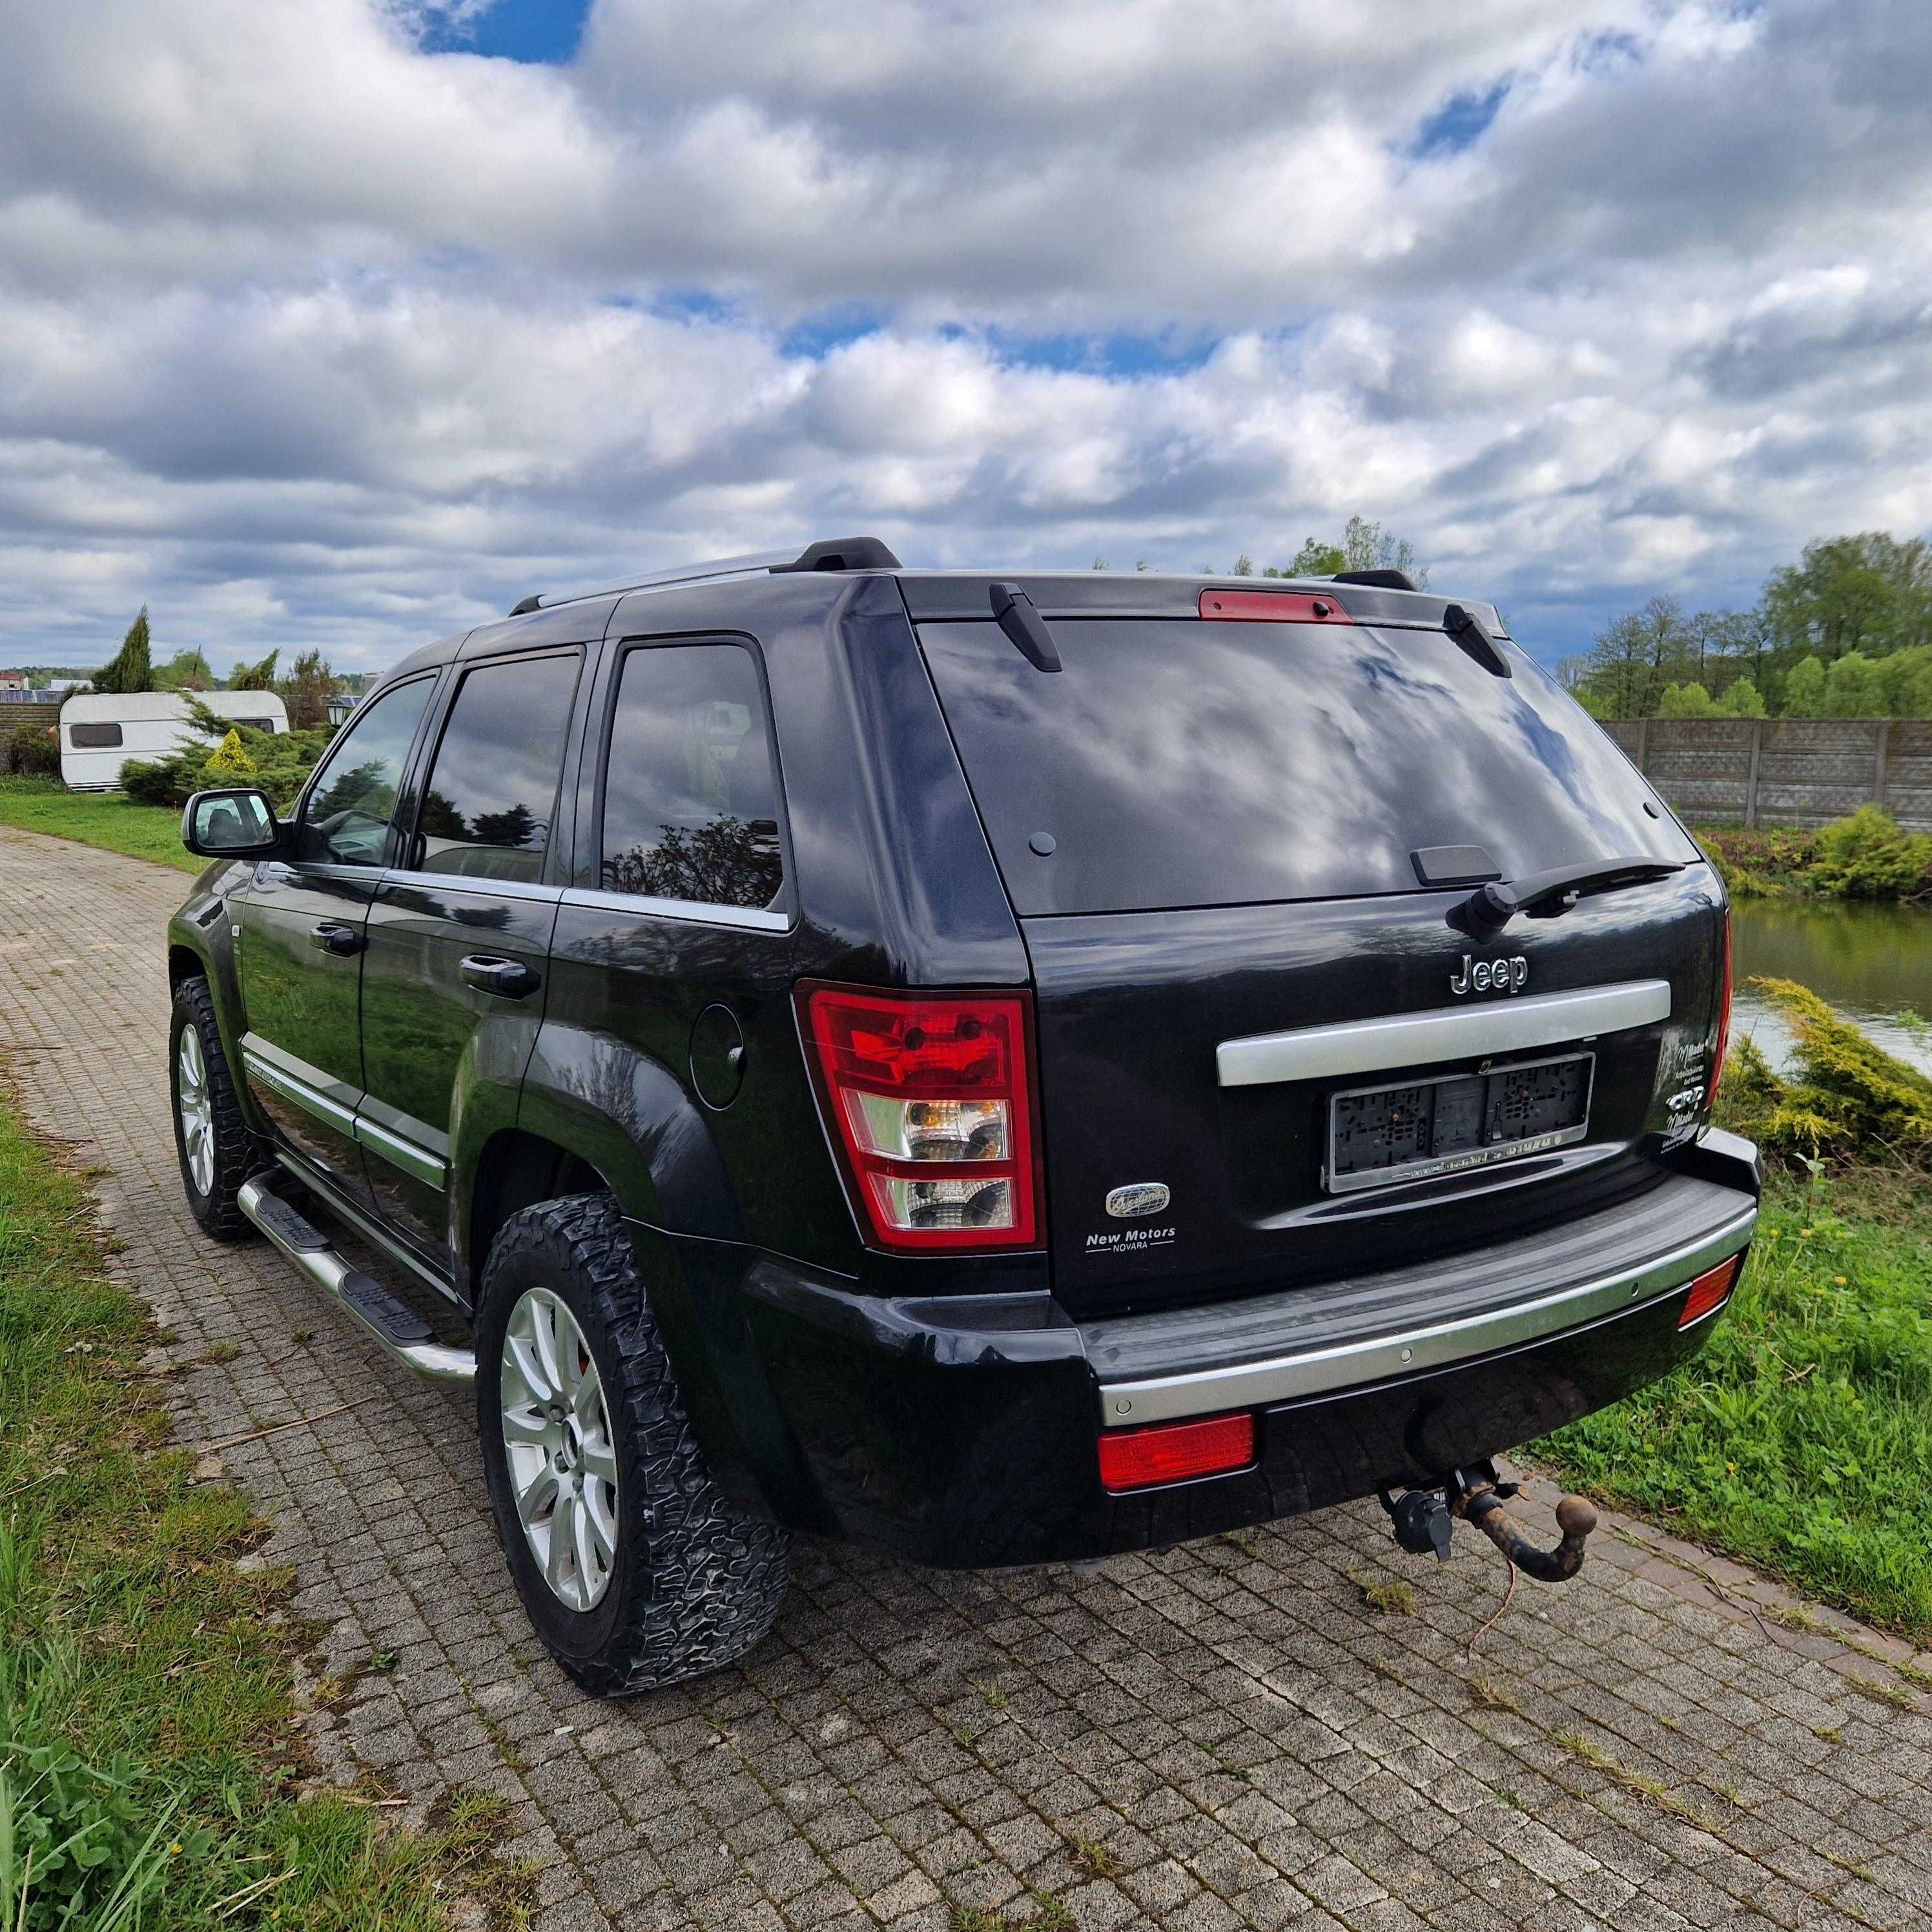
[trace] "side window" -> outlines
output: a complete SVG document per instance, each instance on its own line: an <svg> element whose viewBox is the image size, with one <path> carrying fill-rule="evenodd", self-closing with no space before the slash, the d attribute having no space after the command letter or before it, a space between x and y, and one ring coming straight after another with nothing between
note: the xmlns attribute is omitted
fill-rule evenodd
<svg viewBox="0 0 1932 1932"><path fill-rule="evenodd" d="M332 745L304 805L294 843L297 857L308 862L380 866L405 759L434 682L426 676L397 687L375 700Z"/></svg>
<svg viewBox="0 0 1932 1932"><path fill-rule="evenodd" d="M688 902L747 908L768 907L783 884L776 782L762 691L751 653L739 644L718 644L633 649L622 663L604 781L600 880L604 890Z"/></svg>
<svg viewBox="0 0 1932 1932"><path fill-rule="evenodd" d="M122 726L118 723L76 723L69 727L69 737L73 749L119 748L124 744Z"/></svg>
<svg viewBox="0 0 1932 1932"><path fill-rule="evenodd" d="M479 666L464 676L436 752L424 791L410 866L414 869L532 884L540 879L550 835L566 733L581 657L572 654Z"/></svg>

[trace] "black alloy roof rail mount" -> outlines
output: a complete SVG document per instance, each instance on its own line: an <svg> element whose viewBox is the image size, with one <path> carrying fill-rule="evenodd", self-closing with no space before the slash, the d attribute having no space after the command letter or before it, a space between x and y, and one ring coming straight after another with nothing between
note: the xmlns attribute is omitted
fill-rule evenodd
<svg viewBox="0 0 1932 1932"><path fill-rule="evenodd" d="M548 598L536 593L521 599L508 614L513 617L530 614L539 609L592 598L763 572L770 573L898 569L901 560L879 539L868 536L815 542L795 557L788 550L746 554L687 564L622 585Z"/></svg>
<svg viewBox="0 0 1932 1932"><path fill-rule="evenodd" d="M988 586L989 603L994 616L1001 629L1026 658L1042 673L1059 673L1064 667L1048 626L1023 588L1016 583L995 581Z"/></svg>
<svg viewBox="0 0 1932 1932"><path fill-rule="evenodd" d="M769 566L771 574L818 571L832 572L900 569L901 560L882 540L868 536L814 542L793 561L773 563Z"/></svg>
<svg viewBox="0 0 1932 1932"><path fill-rule="evenodd" d="M1513 677L1512 668L1495 638L1478 616L1459 603L1448 604L1443 617L1444 628L1465 652L1495 675L1507 679Z"/></svg>
<svg viewBox="0 0 1932 1932"><path fill-rule="evenodd" d="M1416 592L1421 588L1404 570L1378 568L1332 573L1330 581L1354 584L1369 586Z"/></svg>

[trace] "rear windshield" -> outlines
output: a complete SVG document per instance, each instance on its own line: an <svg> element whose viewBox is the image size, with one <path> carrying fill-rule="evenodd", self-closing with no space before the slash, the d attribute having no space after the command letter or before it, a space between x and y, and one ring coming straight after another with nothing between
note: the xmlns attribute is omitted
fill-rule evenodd
<svg viewBox="0 0 1932 1932"><path fill-rule="evenodd" d="M1496 677L1440 632L1179 620L1054 620L1051 626L1064 670L1042 674L990 622L925 623L919 632L948 721L1017 911L1025 916L1411 892L1420 889L1411 851L1432 846L1483 846L1507 878L1596 858L1636 855L1691 860L1696 851L1672 823L1646 814L1646 788L1621 752L1545 673L1514 652L1514 677Z"/></svg>

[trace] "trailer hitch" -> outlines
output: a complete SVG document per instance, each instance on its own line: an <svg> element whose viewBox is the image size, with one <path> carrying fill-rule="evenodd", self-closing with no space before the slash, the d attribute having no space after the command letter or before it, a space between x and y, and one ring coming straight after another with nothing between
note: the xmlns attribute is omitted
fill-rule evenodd
<svg viewBox="0 0 1932 1932"><path fill-rule="evenodd" d="M1582 1565L1586 1540L1598 1526L1597 1513L1585 1498L1572 1493L1562 1497L1556 1510L1561 1539L1553 1550L1544 1551L1528 1542L1502 1505L1505 1499L1518 1493L1520 1485L1501 1480L1492 1464L1485 1463L1456 1470L1449 1481L1438 1487L1409 1490L1396 1497L1385 1486L1378 1492L1396 1540L1405 1550L1448 1561L1455 1518L1462 1517L1483 1532L1514 1568L1541 1582L1559 1582L1574 1578Z"/></svg>

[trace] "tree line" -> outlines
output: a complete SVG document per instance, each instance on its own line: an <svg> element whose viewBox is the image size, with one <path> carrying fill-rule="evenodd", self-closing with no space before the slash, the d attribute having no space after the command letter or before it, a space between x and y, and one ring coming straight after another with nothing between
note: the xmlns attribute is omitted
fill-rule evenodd
<svg viewBox="0 0 1932 1932"><path fill-rule="evenodd" d="M1429 572L1416 561L1412 544L1406 539L1384 530L1382 523L1358 515L1350 518L1340 542L1311 536L1286 566L1270 565L1258 571L1253 559L1245 553L1238 556L1226 574L1208 561L1199 565L1200 574L1286 578L1333 575L1344 570L1392 568L1404 571L1419 589L1426 587ZM1104 571L1112 567L1103 556L1096 556L1091 568ZM1148 559L1137 559L1133 568L1142 572L1150 568Z"/></svg>
<svg viewBox="0 0 1932 1932"><path fill-rule="evenodd" d="M1598 634L1590 652L1563 661L1558 673L1567 688L1595 716L1607 718L1726 716L1932 717L1932 549L1924 540L1868 532L1816 541L1805 546L1799 561L1773 570L1750 609L1686 611L1678 598L1660 596L1616 619Z"/></svg>
<svg viewBox="0 0 1932 1932"><path fill-rule="evenodd" d="M272 650L254 664L238 659L225 681L218 676L204 653L196 648L186 648L159 664L154 662L148 610L144 604L127 632L116 656L99 670L65 672L58 667L30 667L30 673L83 676L89 681L84 688L97 693L165 692L195 694L218 689L271 692L283 698L291 730L314 729L326 722L328 702L359 684L336 672L318 650L297 654L287 672L278 674L280 649Z"/></svg>

